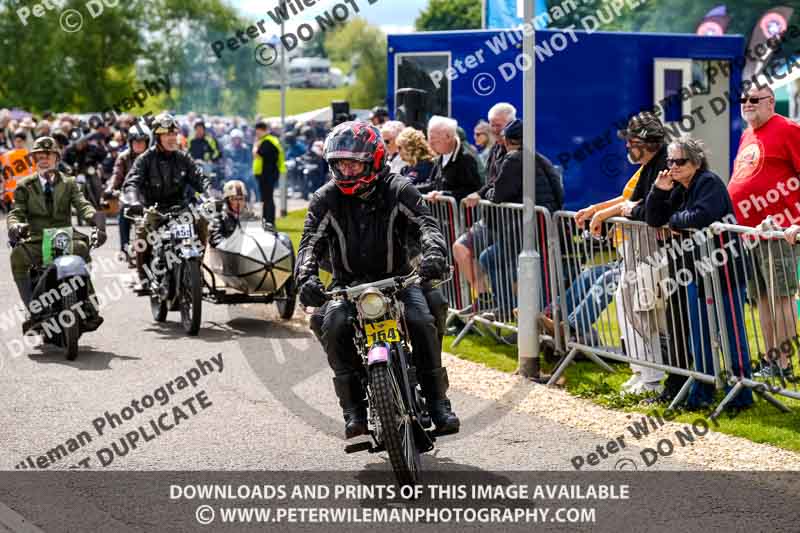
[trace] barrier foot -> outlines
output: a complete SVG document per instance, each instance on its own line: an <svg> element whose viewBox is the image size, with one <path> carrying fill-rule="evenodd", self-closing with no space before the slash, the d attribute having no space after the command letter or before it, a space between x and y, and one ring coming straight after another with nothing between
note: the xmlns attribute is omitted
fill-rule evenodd
<svg viewBox="0 0 800 533"><path fill-rule="evenodd" d="M754 391L770 404L771 404L779 410L785 413L790 413L791 411L788 407L776 398L771 394L766 391L759 388L755 388Z"/></svg>
<svg viewBox="0 0 800 533"><path fill-rule="evenodd" d="M598 356L592 352L582 351L584 355L594 362L604 370L609 373L616 373L615 369L609 365Z"/></svg>
<svg viewBox="0 0 800 533"><path fill-rule="evenodd" d="M568 366L573 360L577 353L577 348L572 348L568 354L564 358L555 371L554 371L546 385L551 386L555 384L561 376Z"/></svg>
<svg viewBox="0 0 800 533"><path fill-rule="evenodd" d="M690 376L689 377L671 403L669 407L670 410L676 410L677 406L684 402L687 396L692 385L695 381L695 377Z"/></svg>
<svg viewBox="0 0 800 533"><path fill-rule="evenodd" d="M454 347L458 345L474 326L475 322L474 318L470 318L466 325L461 331L453 342L451 346Z"/></svg>
<svg viewBox="0 0 800 533"><path fill-rule="evenodd" d="M729 403L741 392L744 387L743 382L737 382L734 386L720 403L714 411L709 417L710 419L714 420L720 415L727 405Z"/></svg>

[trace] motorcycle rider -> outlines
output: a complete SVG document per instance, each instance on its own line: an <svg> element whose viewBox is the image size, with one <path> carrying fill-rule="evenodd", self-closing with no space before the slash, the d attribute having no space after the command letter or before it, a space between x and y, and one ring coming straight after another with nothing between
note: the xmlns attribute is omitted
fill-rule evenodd
<svg viewBox="0 0 800 533"><path fill-rule="evenodd" d="M13 207L7 218L9 241L17 243L12 250L10 260L13 277L23 303L28 307L34 294L29 272L33 263L42 264L42 242L44 229L71 226L71 211L73 207L86 220L91 220L96 229L97 246L102 245L106 240L104 215L96 211L81 192L74 178L61 173L58 169L60 154L56 141L51 137L41 137L36 140L30 153L36 164L37 172L21 180L16 188ZM83 323L83 331L95 331L103 321L94 305L87 300L86 317ZM89 263L89 237L75 231L72 251ZM90 282L89 293L94 292ZM30 237L24 242L19 242L26 237Z"/></svg>
<svg viewBox="0 0 800 533"><path fill-rule="evenodd" d="M193 159L208 162L215 162L219 160L221 156L216 140L213 136L206 133L205 123L201 120L197 120L194 124L194 128L195 136L191 140L189 144L189 152Z"/></svg>
<svg viewBox="0 0 800 533"><path fill-rule="evenodd" d="M128 135L128 149L121 153L114 163L112 179L103 195L107 198L112 197L116 191L120 191L127 175L132 167L134 162L149 146L151 142L151 132L143 121L130 128ZM133 259L128 256L127 250L130 234L131 221L124 216L124 210L120 209L118 221L120 236L120 244L122 253L129 262Z"/></svg>
<svg viewBox="0 0 800 533"><path fill-rule="evenodd" d="M177 206L185 206L185 191L188 186L198 192L213 196L210 181L190 155L179 150L178 142L179 124L171 114L163 113L155 118L152 124L155 144L136 159L123 184L124 203L130 216L141 216L144 212L144 208L158 204L159 211L165 211ZM147 228L142 227L137 231L136 238L144 240L143 252L137 251L136 263L139 281L134 290L142 295L149 291L149 284L144 267L150 263L151 247L147 240ZM198 217L195 224L198 237L202 242L206 242L208 226L204 218Z"/></svg>
<svg viewBox="0 0 800 533"><path fill-rule="evenodd" d="M323 156L324 150L324 145L323 141L315 141L307 152L300 160L302 165L302 169L304 182L303 195L303 199L307 200L310 194L319 188L325 182L328 175L328 166Z"/></svg>
<svg viewBox="0 0 800 533"><path fill-rule="evenodd" d="M408 274L412 271L408 250L413 229L419 229L422 257L419 272L424 280L440 279L447 271L446 244L437 224L420 194L406 178L391 174L386 162L386 149L377 128L365 122L346 122L336 127L326 139L324 153L333 177L312 196L294 271L302 305L324 308L319 327L320 339L334 373L333 384L343 410L346 439L367 433L366 402L360 376L363 371L353 343L354 334L351 319L355 314L353 303L327 300L324 287L318 276L320 263L329 259L333 279L332 286L339 287ZM441 341L434 316L420 286L413 286L399 293L399 299L403 302L418 377L432 418L438 430L446 432L459 430L460 423L446 395L448 384L447 371L441 366Z"/></svg>
<svg viewBox="0 0 800 533"><path fill-rule="evenodd" d="M107 154L106 150L90 141L95 141L98 135L94 133L86 133L64 151L63 162L72 170L74 175L85 174L86 180L85 197L96 207L100 205L100 195L103 188L99 168L102 164Z"/></svg>
<svg viewBox="0 0 800 533"><path fill-rule="evenodd" d="M230 180L224 185L223 192L224 205L222 211L213 215L209 224L209 243L212 247L216 247L226 238L231 235L240 224L240 218L246 206L247 198L247 190L245 184L239 180Z"/></svg>
<svg viewBox="0 0 800 533"><path fill-rule="evenodd" d="M189 142L188 151L194 160L198 162L216 187L219 187L224 178L224 169L222 155L216 139L213 135L213 132L209 133L203 120L196 120L194 126L194 136Z"/></svg>

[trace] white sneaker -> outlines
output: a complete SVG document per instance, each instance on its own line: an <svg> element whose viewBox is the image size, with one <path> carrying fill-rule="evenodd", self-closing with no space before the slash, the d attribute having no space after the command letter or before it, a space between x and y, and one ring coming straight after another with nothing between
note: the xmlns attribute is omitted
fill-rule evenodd
<svg viewBox="0 0 800 533"><path fill-rule="evenodd" d="M624 391L628 391L637 385L641 382L641 375L638 373L634 373L628 380L621 385L621 389Z"/></svg>
<svg viewBox="0 0 800 533"><path fill-rule="evenodd" d="M632 394L643 394L653 392L660 394L663 390L663 385L659 382L639 382L636 386L632 387L628 392Z"/></svg>

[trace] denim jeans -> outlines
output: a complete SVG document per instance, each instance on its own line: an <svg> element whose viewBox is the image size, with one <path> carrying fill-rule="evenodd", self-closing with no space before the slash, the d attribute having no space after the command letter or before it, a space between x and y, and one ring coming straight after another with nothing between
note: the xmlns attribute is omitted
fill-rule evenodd
<svg viewBox="0 0 800 533"><path fill-rule="evenodd" d="M587 332L613 299L614 293L619 280L620 272L620 263L614 263L594 266L582 272L565 293L564 298L568 324L573 331L582 331Z"/></svg>
<svg viewBox="0 0 800 533"><path fill-rule="evenodd" d="M131 221L123 215L124 210L121 208L118 217L118 223L120 235L121 250L124 252L130 240Z"/></svg>
<svg viewBox="0 0 800 533"><path fill-rule="evenodd" d="M745 287L735 287L731 294L723 290L722 303L729 346L732 352L730 370L735 377L750 377L750 359L748 346L745 338L746 334L743 312L745 297ZM713 376L715 352L712 350L707 311L699 305L703 300L699 299L696 285L692 282L687 289L688 294L691 331L692 338L690 343L696 370ZM686 402L690 408L712 403L715 389L711 384L696 382L692 386ZM753 403L752 390L745 387L729 405L739 407L749 406ZM726 393L731 387L726 386Z"/></svg>
<svg viewBox="0 0 800 533"><path fill-rule="evenodd" d="M519 251L516 245L510 245L501 241L487 247L479 256L479 261L482 267L489 277L495 306L499 310L501 320L510 320L513 310L517 304L516 292L517 272L517 267Z"/></svg>

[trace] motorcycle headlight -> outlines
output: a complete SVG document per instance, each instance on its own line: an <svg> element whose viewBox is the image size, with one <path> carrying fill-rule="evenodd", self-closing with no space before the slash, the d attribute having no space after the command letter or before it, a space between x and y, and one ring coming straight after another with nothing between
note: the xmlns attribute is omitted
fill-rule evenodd
<svg viewBox="0 0 800 533"><path fill-rule="evenodd" d="M358 302L358 306L362 315L369 320L373 320L382 317L387 311L387 302L381 293L376 289L369 289L360 296Z"/></svg>
<svg viewBox="0 0 800 533"><path fill-rule="evenodd" d="M71 244L72 240L70 235L66 232L62 231L55 234L52 243L53 249L63 254L68 253L71 248Z"/></svg>

